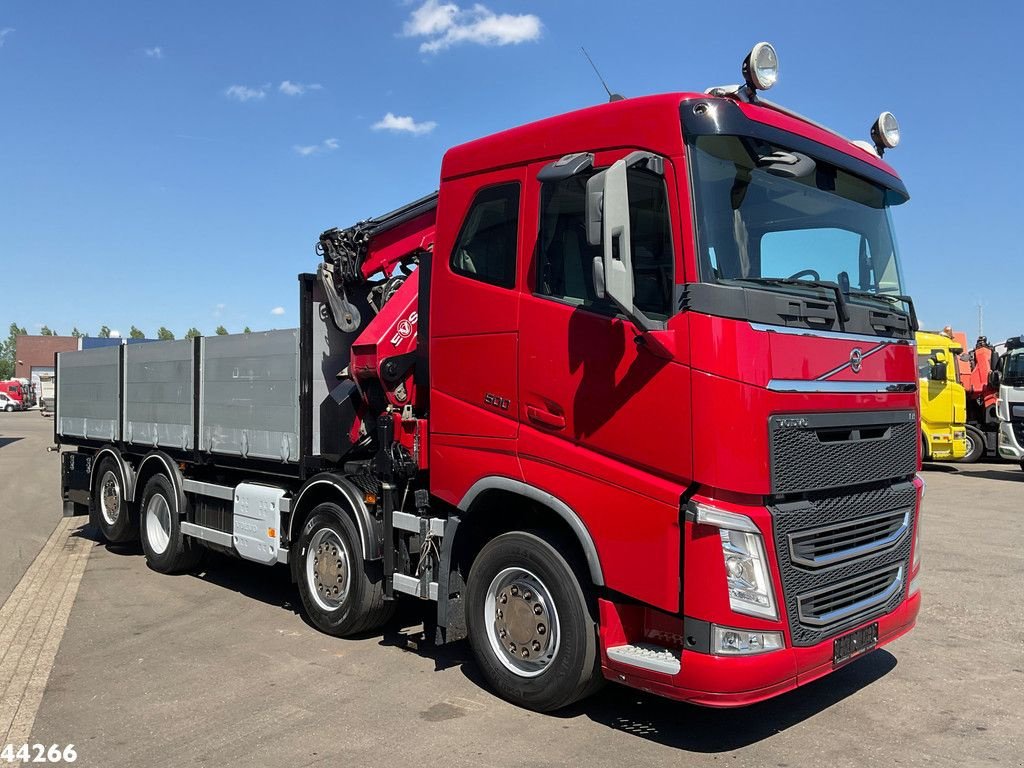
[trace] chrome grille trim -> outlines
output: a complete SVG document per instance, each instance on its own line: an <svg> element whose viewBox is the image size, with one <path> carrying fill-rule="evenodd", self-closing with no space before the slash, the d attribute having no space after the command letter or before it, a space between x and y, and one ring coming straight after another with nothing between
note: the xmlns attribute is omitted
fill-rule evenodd
<svg viewBox="0 0 1024 768"><path fill-rule="evenodd" d="M913 509L893 511L788 534L791 561L811 568L823 568L886 549L896 545L909 532ZM881 536L862 543L820 555L805 555L808 548L826 548L828 539L832 539L834 543L844 535L851 541L872 535L872 529L880 529ZM884 530L884 523L890 523L888 532Z"/></svg>
<svg viewBox="0 0 1024 768"><path fill-rule="evenodd" d="M869 615L873 610L889 601L894 595L902 590L904 569L902 564L895 568L889 567L866 574L801 595L797 599L800 621L805 624L818 627L824 627L850 621L855 618ZM848 603L837 608L814 611L809 607L805 610L805 606L821 595L827 595L830 600L825 606Z"/></svg>

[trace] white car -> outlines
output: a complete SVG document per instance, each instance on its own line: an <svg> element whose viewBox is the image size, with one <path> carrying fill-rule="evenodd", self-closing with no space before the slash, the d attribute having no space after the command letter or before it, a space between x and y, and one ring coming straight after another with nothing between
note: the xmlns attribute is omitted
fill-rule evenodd
<svg viewBox="0 0 1024 768"><path fill-rule="evenodd" d="M12 398L8 395L6 393L0 392L0 410L10 412L22 409L22 403Z"/></svg>

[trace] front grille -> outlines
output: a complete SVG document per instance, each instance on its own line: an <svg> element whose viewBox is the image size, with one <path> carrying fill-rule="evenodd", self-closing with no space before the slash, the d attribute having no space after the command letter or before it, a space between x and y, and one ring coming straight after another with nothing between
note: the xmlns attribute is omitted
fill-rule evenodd
<svg viewBox="0 0 1024 768"><path fill-rule="evenodd" d="M910 410L895 411L811 414L774 415L769 419L771 486L773 494L786 494L856 485L878 481L909 477L916 469L919 428L915 411Z"/></svg>
<svg viewBox="0 0 1024 768"><path fill-rule="evenodd" d="M1024 421L1011 421L1011 426L1013 433L1018 445L1024 446Z"/></svg>
<svg viewBox="0 0 1024 768"><path fill-rule="evenodd" d="M894 610L904 596L913 533L916 490L910 481L900 481L892 484L879 483L857 489L819 493L797 500L783 500L770 504L776 548L792 640L795 646L813 645L867 620Z"/></svg>
<svg viewBox="0 0 1024 768"><path fill-rule="evenodd" d="M827 566L858 557L894 544L909 528L912 509L892 511L847 522L820 527L790 535L789 542L791 558L795 563L814 568Z"/></svg>
<svg viewBox="0 0 1024 768"><path fill-rule="evenodd" d="M900 591L903 583L903 565L860 575L841 583L829 586L797 598L799 616L801 623L816 626L828 626L854 619L858 620L889 600L893 594Z"/></svg>

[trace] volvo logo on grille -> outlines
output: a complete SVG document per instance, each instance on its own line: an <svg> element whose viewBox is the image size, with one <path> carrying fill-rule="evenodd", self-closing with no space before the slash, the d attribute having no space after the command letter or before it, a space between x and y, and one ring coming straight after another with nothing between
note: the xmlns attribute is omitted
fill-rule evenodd
<svg viewBox="0 0 1024 768"><path fill-rule="evenodd" d="M858 373L861 371L864 354L860 348L854 348L850 354L850 366L853 373Z"/></svg>

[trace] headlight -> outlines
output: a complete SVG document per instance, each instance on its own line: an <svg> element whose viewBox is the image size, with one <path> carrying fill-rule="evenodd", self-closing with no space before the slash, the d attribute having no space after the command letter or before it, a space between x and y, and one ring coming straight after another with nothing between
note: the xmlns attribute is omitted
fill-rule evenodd
<svg viewBox="0 0 1024 768"><path fill-rule="evenodd" d="M777 82L779 70L779 64L776 51L769 42L759 42L752 49L745 59L742 66L742 73L748 86L755 90L768 90Z"/></svg>
<svg viewBox="0 0 1024 768"><path fill-rule="evenodd" d="M898 122L895 117L891 112L886 111L881 113L872 126L871 131L871 137L880 152L897 146L900 140L900 131Z"/></svg>
<svg viewBox="0 0 1024 768"><path fill-rule="evenodd" d="M754 631L713 625L713 631L711 653L717 655L751 655L768 652L785 648L782 632L768 632Z"/></svg>
<svg viewBox="0 0 1024 768"><path fill-rule="evenodd" d="M738 613L776 620L778 615L763 538L751 518L698 503L696 507L696 522L719 528L720 537L731 609Z"/></svg>

